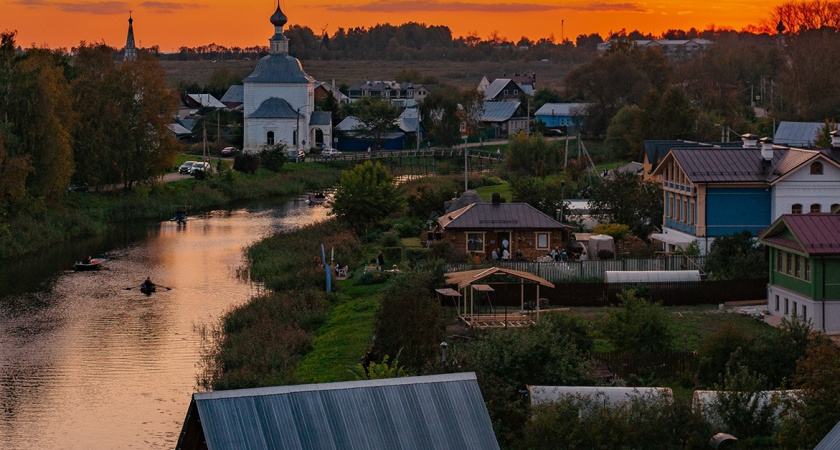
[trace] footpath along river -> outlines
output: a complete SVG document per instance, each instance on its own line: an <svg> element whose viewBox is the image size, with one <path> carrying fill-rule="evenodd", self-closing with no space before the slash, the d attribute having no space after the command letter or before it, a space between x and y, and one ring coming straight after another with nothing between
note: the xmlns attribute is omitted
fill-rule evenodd
<svg viewBox="0 0 840 450"><path fill-rule="evenodd" d="M0 449L58 448L62 449L173 448L176 444L192 393L196 391L201 343L200 327L215 324L224 312L246 301L256 290L252 285L237 278L236 271L243 263L243 248L272 232L297 228L326 219L327 209L297 199L275 207L255 207L213 212L189 219L187 226L179 228L173 221L128 227L104 239L77 242L0 266ZM88 272L70 272L74 260L90 253L94 257L103 255L110 259L103 270ZM144 296L137 287L148 276L160 286L152 296ZM320 250L313 243L313 254Z"/></svg>

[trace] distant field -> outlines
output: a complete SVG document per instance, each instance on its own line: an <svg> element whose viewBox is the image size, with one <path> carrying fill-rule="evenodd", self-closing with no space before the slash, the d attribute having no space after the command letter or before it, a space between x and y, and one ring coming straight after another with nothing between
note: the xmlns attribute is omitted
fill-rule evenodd
<svg viewBox="0 0 840 450"><path fill-rule="evenodd" d="M335 81L336 85L347 84L365 80L393 80L397 72L405 68L416 68L423 76L433 76L443 83L452 85L462 89L476 86L484 75L493 75L499 77L505 74L510 75L517 73L535 73L537 77L537 87L559 89L562 85L562 79L574 64L565 62L540 62L536 61L520 62L499 62L481 61L477 62L445 61L371 61L367 60L355 61L340 60L336 61L313 60L301 62L307 74L321 81ZM220 61L215 63L207 61L161 61L162 68L167 72L167 85L174 88L180 80L195 81L201 85L205 85L210 75L217 66L223 63L246 78L253 70L257 61Z"/></svg>

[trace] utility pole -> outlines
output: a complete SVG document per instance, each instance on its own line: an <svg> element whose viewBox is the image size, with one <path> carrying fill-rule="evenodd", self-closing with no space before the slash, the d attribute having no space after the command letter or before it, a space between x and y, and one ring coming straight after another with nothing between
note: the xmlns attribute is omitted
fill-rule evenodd
<svg viewBox="0 0 840 450"><path fill-rule="evenodd" d="M465 143L464 148L464 165L465 163L464 172L464 191L466 192L468 189L468 156L467 137L465 137L464 140Z"/></svg>

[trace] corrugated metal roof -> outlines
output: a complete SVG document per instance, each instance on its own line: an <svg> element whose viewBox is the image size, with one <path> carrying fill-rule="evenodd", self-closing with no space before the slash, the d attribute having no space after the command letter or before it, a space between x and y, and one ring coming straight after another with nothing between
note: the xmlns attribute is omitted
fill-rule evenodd
<svg viewBox="0 0 840 450"><path fill-rule="evenodd" d="M835 450L840 448L840 422L838 422L825 436L817 445L813 450Z"/></svg>
<svg viewBox="0 0 840 450"><path fill-rule="evenodd" d="M591 386L529 386L528 389L532 406L552 403L570 396L590 396L594 398L600 398L606 406L616 406L630 401L635 398L660 395L673 399L673 393L671 388L657 387L613 387Z"/></svg>
<svg viewBox="0 0 840 450"><path fill-rule="evenodd" d="M817 122L796 122L782 121L779 126L773 138L774 143L797 147L812 147L818 133L825 124Z"/></svg>
<svg viewBox="0 0 840 450"><path fill-rule="evenodd" d="M790 248L796 248L791 246L789 240L779 237L780 233L786 228L793 234L798 244L797 246L803 250L810 256L840 255L840 215L828 213L813 213L809 214L784 214L759 237L761 241L771 245L784 246Z"/></svg>
<svg viewBox="0 0 840 450"><path fill-rule="evenodd" d="M262 102L256 110L247 117L250 118L270 118L295 119L302 116L284 99L273 97Z"/></svg>
<svg viewBox="0 0 840 450"><path fill-rule="evenodd" d="M313 111L310 117L309 125L316 125L327 126L331 125L332 115L330 111Z"/></svg>
<svg viewBox="0 0 840 450"><path fill-rule="evenodd" d="M352 116L348 116L340 122L336 127L339 130L347 132L351 131L355 131L359 128L360 123L356 117Z"/></svg>
<svg viewBox="0 0 840 450"><path fill-rule="evenodd" d="M244 85L231 85L225 93L221 99L222 103L244 103Z"/></svg>
<svg viewBox="0 0 840 450"><path fill-rule="evenodd" d="M235 448L250 449L408 449L499 449L474 373L457 373L440 375L292 386L284 386L193 394L191 409L195 406L207 446L210 450ZM191 439L182 432L178 447Z"/></svg>
<svg viewBox="0 0 840 450"><path fill-rule="evenodd" d="M492 81L485 89L484 94L484 98L487 100L491 100L495 98L507 88L509 89L509 91L514 89L519 90L523 89L515 82L509 78L499 78ZM514 94L511 91L508 95ZM514 85L509 88L510 84Z"/></svg>
<svg viewBox="0 0 840 450"><path fill-rule="evenodd" d="M743 146L742 142L723 142L715 143L697 142L681 140L644 140L643 145L648 161L653 164L657 163L663 159L672 148L683 147L709 147L732 148L740 148Z"/></svg>
<svg viewBox="0 0 840 450"><path fill-rule="evenodd" d="M521 104L520 102L484 102L480 121L485 122L504 122L510 119L516 115L517 111Z"/></svg>
<svg viewBox="0 0 840 450"><path fill-rule="evenodd" d="M307 83L315 81L305 73L299 60L286 54L271 54L260 59L252 74L243 80L244 83Z"/></svg>
<svg viewBox="0 0 840 450"><path fill-rule="evenodd" d="M586 108L590 105L587 103L546 103L535 112L535 116L565 116L584 115Z"/></svg>
<svg viewBox="0 0 840 450"><path fill-rule="evenodd" d="M695 183L718 182L769 182L787 173L818 153L813 151L797 149L775 148L772 160L768 165L762 156L760 148L672 148L671 153L678 162L688 178Z"/></svg>
<svg viewBox="0 0 840 450"><path fill-rule="evenodd" d="M171 123L173 124L168 124L167 127L176 135L191 135L192 133L190 130L177 123Z"/></svg>
<svg viewBox="0 0 840 450"><path fill-rule="evenodd" d="M210 94L187 94L188 98L189 97L198 104L204 107L221 108L225 108L225 105L213 96Z"/></svg>
<svg viewBox="0 0 840 450"><path fill-rule="evenodd" d="M440 217L438 221L442 228L449 230L472 230L503 229L554 230L566 228L566 226L558 222L527 203L474 203Z"/></svg>

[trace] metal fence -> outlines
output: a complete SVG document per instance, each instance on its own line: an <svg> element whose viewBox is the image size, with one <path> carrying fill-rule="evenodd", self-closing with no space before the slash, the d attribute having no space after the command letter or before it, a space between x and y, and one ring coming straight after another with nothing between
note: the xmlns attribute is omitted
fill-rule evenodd
<svg viewBox="0 0 840 450"><path fill-rule="evenodd" d="M588 261L540 263L535 262L499 261L497 266L531 273L550 281L587 280L603 279L606 271L666 271L689 270L701 270L705 263L705 256L666 255L658 258L638 259L623 259ZM478 267L465 263L450 264L450 271L472 270Z"/></svg>
<svg viewBox="0 0 840 450"><path fill-rule="evenodd" d="M608 370L610 375L626 379L631 375L641 375L647 377L654 377L659 379L674 380L682 373L692 373L697 370L698 358L696 353L681 351L662 351L664 352L648 353L610 352L590 354L590 358L600 366Z"/></svg>

